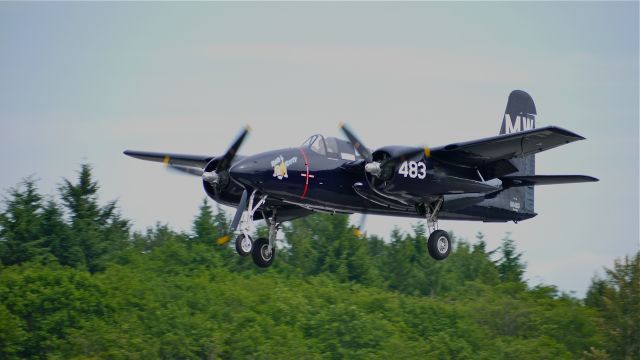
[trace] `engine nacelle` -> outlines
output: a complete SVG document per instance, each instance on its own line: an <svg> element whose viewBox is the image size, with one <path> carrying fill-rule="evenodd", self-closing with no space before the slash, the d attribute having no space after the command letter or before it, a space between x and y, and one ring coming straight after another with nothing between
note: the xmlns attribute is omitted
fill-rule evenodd
<svg viewBox="0 0 640 360"><path fill-rule="evenodd" d="M391 145L393 146L386 146L378 149L372 153L374 163L366 164L369 168L367 172L376 175L378 183L390 180L400 165L409 160L420 161L426 161L424 155L418 155L411 159L403 159L398 163L392 164L385 166L381 166L384 162L386 160L390 158L399 156L413 150L421 150L420 148L404 146Z"/></svg>

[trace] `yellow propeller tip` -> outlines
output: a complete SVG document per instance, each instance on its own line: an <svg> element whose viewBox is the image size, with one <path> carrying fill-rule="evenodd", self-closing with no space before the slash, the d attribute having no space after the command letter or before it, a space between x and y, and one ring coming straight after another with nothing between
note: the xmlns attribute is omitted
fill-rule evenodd
<svg viewBox="0 0 640 360"><path fill-rule="evenodd" d="M363 237L364 234L358 229L357 228L353 230L353 234L357 237Z"/></svg>
<svg viewBox="0 0 640 360"><path fill-rule="evenodd" d="M219 245L223 245L229 242L230 238L230 236L228 235L224 235L226 236L221 237L216 240L216 243Z"/></svg>
<svg viewBox="0 0 640 360"><path fill-rule="evenodd" d="M166 166L170 165L169 164L170 158L169 156L164 156L163 160L163 164Z"/></svg>
<svg viewBox="0 0 640 360"><path fill-rule="evenodd" d="M431 155L431 151L429 147L425 147L424 150L425 155L426 157L430 157Z"/></svg>
<svg viewBox="0 0 640 360"><path fill-rule="evenodd" d="M339 124L339 127L342 128L345 126L345 123L341 121Z"/></svg>
<svg viewBox="0 0 640 360"><path fill-rule="evenodd" d="M247 124L245 127L246 132L247 131L251 131L252 130L251 126Z"/></svg>

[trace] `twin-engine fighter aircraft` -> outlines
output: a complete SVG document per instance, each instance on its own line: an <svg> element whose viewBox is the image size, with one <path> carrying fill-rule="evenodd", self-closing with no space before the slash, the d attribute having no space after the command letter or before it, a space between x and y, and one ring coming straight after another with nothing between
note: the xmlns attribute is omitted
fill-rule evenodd
<svg viewBox="0 0 640 360"><path fill-rule="evenodd" d="M201 177L205 192L217 202L237 208L230 231L240 231L235 243L237 252L242 256L251 255L257 267L269 267L274 260L276 249L276 235L282 222L320 212L351 214L357 213L422 218L426 218L429 227L428 250L433 259L444 260L451 251L450 235L437 227L438 219L494 222L521 221L534 217L534 186L543 185L599 181L594 177L575 175L536 175L534 154L584 138L570 131L554 126L535 129L536 108L530 94L517 90L510 94L499 135L492 137L431 148L404 146L386 146L371 152L346 125L340 126L348 141L314 134L298 147L275 150L249 156L236 155L249 130L245 128L223 156L189 155L125 150L125 154L139 159L162 162L170 168ZM250 231L252 222L263 218L269 228L269 237L253 240Z"/></svg>

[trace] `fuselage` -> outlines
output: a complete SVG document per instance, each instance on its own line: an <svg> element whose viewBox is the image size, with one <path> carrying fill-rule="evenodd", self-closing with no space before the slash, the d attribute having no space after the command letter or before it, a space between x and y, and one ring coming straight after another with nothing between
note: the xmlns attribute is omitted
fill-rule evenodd
<svg viewBox="0 0 640 360"><path fill-rule="evenodd" d="M310 144L300 147L279 149L245 157L234 162L230 170L233 181L222 193L215 194L210 191L206 192L218 201L232 206L237 203L244 188L253 189L268 195L267 204L282 206L286 204L311 211L339 213L361 213L418 218L424 217L424 213L417 210L420 200L427 202L437 198L434 194L450 193L444 195L444 206L440 215L441 219L492 221L519 221L536 216L490 205L484 196L497 188L479 182L462 179L448 174L423 155L409 161L404 173L393 173L390 181L378 186L386 186L386 194L393 194L392 198L380 197L371 184L371 180L362 169L362 160L353 150L331 151L319 151ZM478 191L470 194L470 186ZM464 189L467 195L456 194Z"/></svg>

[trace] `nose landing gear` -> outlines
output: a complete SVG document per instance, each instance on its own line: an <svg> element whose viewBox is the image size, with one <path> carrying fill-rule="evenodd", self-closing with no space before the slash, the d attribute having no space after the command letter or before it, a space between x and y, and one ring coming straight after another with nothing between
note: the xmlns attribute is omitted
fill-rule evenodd
<svg viewBox="0 0 640 360"><path fill-rule="evenodd" d="M254 214L266 201L267 195L260 196L259 200L254 206L254 201L257 191L254 190L249 198L247 210L244 212L240 221L240 232L235 241L235 248L237 253L241 256L248 256L250 253L254 262L257 266L265 268L270 266L273 262L275 255L275 247L277 232L280 228L280 224L276 218L277 209L273 208L270 219L262 210L262 214L269 228L269 234L268 238L259 238L254 241L250 235L253 224Z"/></svg>
<svg viewBox="0 0 640 360"><path fill-rule="evenodd" d="M253 190L249 199L247 210L242 215L240 222L240 233L235 241L235 248L237 253L243 257L251 254L254 242L250 234L253 224L253 219L255 212L266 202L267 196L263 194L254 206L254 201L257 191Z"/></svg>

